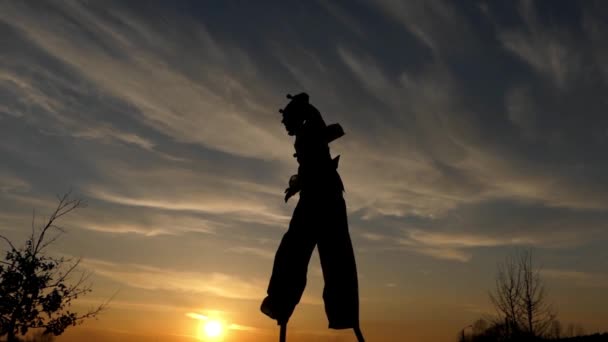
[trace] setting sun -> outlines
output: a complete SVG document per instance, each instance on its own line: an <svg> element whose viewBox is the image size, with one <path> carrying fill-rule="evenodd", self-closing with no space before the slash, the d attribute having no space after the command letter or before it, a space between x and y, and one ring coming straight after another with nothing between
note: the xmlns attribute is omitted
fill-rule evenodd
<svg viewBox="0 0 608 342"><path fill-rule="evenodd" d="M204 324L204 332L205 336L210 337L218 337L222 334L223 328L221 322L217 321L209 321Z"/></svg>
<svg viewBox="0 0 608 342"><path fill-rule="evenodd" d="M200 323L199 328L198 338L205 341L219 341L223 336L225 332L224 326L222 322L218 320L207 320Z"/></svg>

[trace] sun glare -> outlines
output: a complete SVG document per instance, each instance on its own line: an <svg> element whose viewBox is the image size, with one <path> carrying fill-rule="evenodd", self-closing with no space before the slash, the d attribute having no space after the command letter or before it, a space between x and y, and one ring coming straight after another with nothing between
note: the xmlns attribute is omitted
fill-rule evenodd
<svg viewBox="0 0 608 342"><path fill-rule="evenodd" d="M221 321L215 320L205 320L207 321L201 322L199 334L199 339L206 341L216 341L220 340L223 336L225 330L223 325Z"/></svg>
<svg viewBox="0 0 608 342"><path fill-rule="evenodd" d="M210 321L205 323L204 327L205 335L209 337L217 337L221 335L222 331L222 324L218 321Z"/></svg>

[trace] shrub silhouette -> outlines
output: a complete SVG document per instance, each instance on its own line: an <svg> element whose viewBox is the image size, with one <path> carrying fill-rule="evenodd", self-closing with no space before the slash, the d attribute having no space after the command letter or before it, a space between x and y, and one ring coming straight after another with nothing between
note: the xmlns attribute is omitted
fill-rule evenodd
<svg viewBox="0 0 608 342"><path fill-rule="evenodd" d="M26 240L23 246L16 247L7 237L0 235L9 248L0 264L0 337L6 336L8 342L19 341L18 335L25 336L31 328L40 331L36 340L49 341L49 337L42 338L43 335L60 335L69 327L80 323L87 318L93 318L102 311L108 303L103 304L83 314L70 311L72 301L92 291L87 281L89 274L81 273L75 281L71 281L71 276L75 275L80 259L75 260L63 257L58 258L50 256L45 253L48 246L57 240L64 230L55 223L60 218L85 204L80 200L70 199L70 193L58 197L59 203L44 226L39 229L35 228L33 219L31 236Z"/></svg>

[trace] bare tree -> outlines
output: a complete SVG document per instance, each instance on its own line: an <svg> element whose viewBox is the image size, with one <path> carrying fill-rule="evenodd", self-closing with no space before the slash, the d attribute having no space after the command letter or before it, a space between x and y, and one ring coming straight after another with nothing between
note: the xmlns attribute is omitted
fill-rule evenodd
<svg viewBox="0 0 608 342"><path fill-rule="evenodd" d="M47 247L58 239L64 231L56 222L60 218L76 209L84 206L83 201L70 198L70 193L58 197L58 205L45 224L37 230L35 226L35 214L32 220L31 235L23 246L16 247L7 237L0 235L0 239L4 240L9 247L4 259L0 261L0 336L6 336L8 342L18 341L17 335L26 335L30 329L43 330L44 334L61 335L68 327L81 323L85 319L95 317L106 307L107 303L98 306L83 314L70 311L72 301L92 291L88 281L89 273L76 271L81 259L74 260L69 258L48 256L46 252Z"/></svg>
<svg viewBox="0 0 608 342"><path fill-rule="evenodd" d="M552 323L557 315L551 304L547 301L544 283L541 277L540 269L534 265L531 250L525 250L513 256L508 256L503 263L499 263L494 292L490 294L490 298L499 315L499 323L504 324L507 336L511 337L523 334L531 336L543 336L547 334Z"/></svg>
<svg viewBox="0 0 608 342"><path fill-rule="evenodd" d="M495 282L495 287L494 292L489 294L491 301L498 313L499 321L494 324L504 324L508 336L516 334L521 330L519 322L522 315L522 308L521 301L523 290L522 274L518 261L509 255L503 262L498 264L498 271Z"/></svg>
<svg viewBox="0 0 608 342"><path fill-rule="evenodd" d="M542 336L546 334L551 324L556 319L556 313L551 304L546 299L546 293L544 283L541 278L540 269L534 266L531 250L525 250L519 256L519 268L522 275L521 277L522 283L521 308L523 313L521 321L525 325L525 329L527 333L533 336Z"/></svg>

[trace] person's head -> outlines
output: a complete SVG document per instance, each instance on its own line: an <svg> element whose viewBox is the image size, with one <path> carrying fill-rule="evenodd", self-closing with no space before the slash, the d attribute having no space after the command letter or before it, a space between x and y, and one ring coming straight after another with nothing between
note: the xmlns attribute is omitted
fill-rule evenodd
<svg viewBox="0 0 608 342"><path fill-rule="evenodd" d="M287 106L279 111L282 115L282 122L290 136L296 135L303 126L306 121L310 119L313 114L318 112L313 106L309 104L309 96L305 93L301 93L297 95L293 95L288 94L287 98L291 100Z"/></svg>

